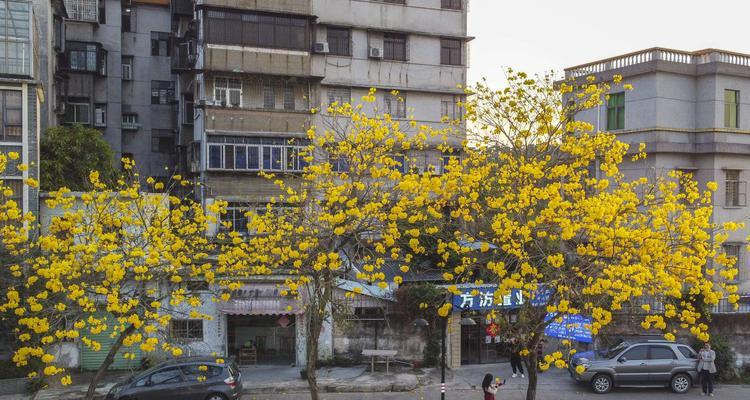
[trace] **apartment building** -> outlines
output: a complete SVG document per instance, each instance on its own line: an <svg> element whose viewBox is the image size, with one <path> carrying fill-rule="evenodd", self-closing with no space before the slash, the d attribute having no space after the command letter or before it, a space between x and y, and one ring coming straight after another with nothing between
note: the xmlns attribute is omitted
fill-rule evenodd
<svg viewBox="0 0 750 400"><path fill-rule="evenodd" d="M55 83L61 87L60 104L53 124L80 124L99 129L119 160L123 156L134 159L142 176L166 177L173 173L176 161L176 116L175 79L171 68L172 38L169 0L64 0L67 11L65 49L59 68L65 75L65 80Z"/></svg>
<svg viewBox="0 0 750 400"><path fill-rule="evenodd" d="M55 62L50 62L62 48L61 38L65 9L61 0L34 2L30 0L0 0L0 152L7 153L14 152L19 154L20 158L10 162L4 171L0 171L0 177L6 186L13 190L12 198L23 208L24 212L38 212L38 189L22 185L25 178L39 179L38 163L39 165L38 143L40 131L46 120L50 95L54 98L54 90L42 82L55 73L52 67ZM20 162L30 165L29 169L21 171L16 168ZM0 200L6 200L1 194Z"/></svg>
<svg viewBox="0 0 750 400"><path fill-rule="evenodd" d="M250 0L172 0L171 10L175 35L171 69L176 75L175 96L178 100L178 165L185 175L201 181L199 197L207 204L218 198L230 202L226 218L241 232L245 230L245 210L265 205L277 191L273 183L257 175L261 171L295 174L302 171L306 163L299 155L299 149L307 144L306 132L311 125L321 126L326 115L311 115L311 106L324 110L331 102L356 102L372 88L377 88L377 109L405 121L412 115L417 122L442 127L443 117L458 118L461 109L456 104L463 99L468 55L466 0L288 0L272 1ZM208 304L205 312L216 316L213 321L181 320L196 351L212 351L237 356L241 363L243 350L249 342L258 352L258 362L285 362L305 364L305 334L302 312L279 295L277 286L285 277L273 276L249 282L228 305ZM445 157L436 149L395 155L403 164L402 169L440 170ZM333 328L329 323L322 331L320 350L323 359L333 355ZM390 93L396 89L403 101ZM452 139L458 147L462 137ZM371 297L369 303L384 300Z"/></svg>
<svg viewBox="0 0 750 400"><path fill-rule="evenodd" d="M565 78L583 78L592 74L602 81L610 81L615 74L622 75L624 81L633 85L634 91L624 91L620 88L613 89L604 105L578 114L574 118L592 123L596 129L615 133L620 140L632 144L630 149L638 149L638 143L646 143L647 159L625 164L622 169L631 178L664 176L674 169L691 173L703 188L708 181L717 181L719 188L713 199L713 222L720 225L728 221L747 221L750 214L747 201L747 182L750 177L750 87L750 55L715 49L684 51L660 48L653 48L588 63L566 69ZM735 280L742 295L740 311L750 313L750 260L747 248L747 239L750 227L731 233L723 248L738 259L739 274ZM715 311L720 312L730 311L731 307L724 300Z"/></svg>

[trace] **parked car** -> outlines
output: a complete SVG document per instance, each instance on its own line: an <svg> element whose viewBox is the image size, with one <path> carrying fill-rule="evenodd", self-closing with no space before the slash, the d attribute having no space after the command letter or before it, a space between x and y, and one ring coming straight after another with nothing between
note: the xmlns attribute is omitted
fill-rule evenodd
<svg viewBox="0 0 750 400"><path fill-rule="evenodd" d="M140 373L135 374L123 382L114 385L107 395L106 400L236 400L240 398L242 389L240 372L238 366L233 362L217 363L215 358L199 357L175 359L160 364Z"/></svg>
<svg viewBox="0 0 750 400"><path fill-rule="evenodd" d="M629 386L646 387L650 386L669 387L676 393L686 393L697 380L697 353L687 345L664 340L645 340L634 342L625 341L606 351L592 351L575 354L569 364L569 373L576 381L589 383L594 392L601 394L610 392L614 387ZM585 371L580 373L576 370L578 366L583 366Z"/></svg>

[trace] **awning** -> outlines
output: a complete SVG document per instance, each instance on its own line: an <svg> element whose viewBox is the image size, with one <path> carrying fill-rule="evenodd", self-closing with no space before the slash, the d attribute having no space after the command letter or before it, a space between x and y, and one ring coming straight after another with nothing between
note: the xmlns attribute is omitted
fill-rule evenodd
<svg viewBox="0 0 750 400"><path fill-rule="evenodd" d="M282 315L301 314L304 312L301 303L293 299L279 298L265 298L263 299L233 299L218 305L219 312L230 315Z"/></svg>

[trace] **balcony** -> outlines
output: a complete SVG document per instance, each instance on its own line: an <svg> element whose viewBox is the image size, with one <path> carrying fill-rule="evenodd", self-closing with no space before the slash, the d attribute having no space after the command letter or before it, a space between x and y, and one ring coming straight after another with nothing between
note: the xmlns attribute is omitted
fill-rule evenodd
<svg viewBox="0 0 750 400"><path fill-rule="evenodd" d="M566 79L577 78L623 68L660 61L664 62L694 66L712 63L722 63L744 67L750 67L750 55L726 51L718 49L706 49L692 52L656 47L601 60L575 66L565 69L565 75Z"/></svg>
<svg viewBox="0 0 750 400"><path fill-rule="evenodd" d="M122 122L122 129L125 130L134 130L132 131L138 130L140 129L142 125L140 123L134 122Z"/></svg>
<svg viewBox="0 0 750 400"><path fill-rule="evenodd" d="M175 38L173 41L174 45L171 59L172 63L172 71L186 71L191 70L195 67L196 55L196 50L195 41L190 39Z"/></svg>
<svg viewBox="0 0 750 400"><path fill-rule="evenodd" d="M75 21L99 23L99 7L98 0L65 0L64 2L67 13L70 20Z"/></svg>
<svg viewBox="0 0 750 400"><path fill-rule="evenodd" d="M102 76L106 76L107 72L107 67L106 63L107 57L107 52L100 43L89 42L66 41L65 57L60 59L60 69L72 72L77 72L90 73Z"/></svg>
<svg viewBox="0 0 750 400"><path fill-rule="evenodd" d="M312 12L312 0L289 0L279 1L257 0L196 0L196 5L217 7L234 9L251 10L270 12L285 13L303 15L310 15Z"/></svg>
<svg viewBox="0 0 750 400"><path fill-rule="evenodd" d="M223 108L211 106L206 106L206 118L205 125L207 130L211 130L219 132L305 132L308 128L311 122L310 113L305 111L276 111L252 109L228 108Z"/></svg>
<svg viewBox="0 0 750 400"><path fill-rule="evenodd" d="M256 74L307 77L311 76L311 58L309 52L300 51L268 49L208 44L205 49L204 70L235 72Z"/></svg>

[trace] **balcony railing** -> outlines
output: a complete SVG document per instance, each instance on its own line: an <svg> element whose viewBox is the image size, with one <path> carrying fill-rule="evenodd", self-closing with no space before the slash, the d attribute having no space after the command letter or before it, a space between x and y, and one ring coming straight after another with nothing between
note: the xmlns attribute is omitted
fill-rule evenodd
<svg viewBox="0 0 750 400"><path fill-rule="evenodd" d="M712 313L719 313L723 314L730 313L750 313L750 296L746 297L741 297L737 304L738 306L736 310L733 304L729 303L727 299L721 299L717 305L713 307Z"/></svg>
<svg viewBox="0 0 750 400"><path fill-rule="evenodd" d="M695 65L717 62L741 66L750 66L750 55L746 54L732 52L716 49L707 49L691 52L657 47L643 50L576 66L565 69L565 74L566 78L575 78L650 62L655 61L663 61L682 64Z"/></svg>
<svg viewBox="0 0 750 400"><path fill-rule="evenodd" d="M172 62L172 70L189 70L194 68L196 57L195 58L196 51L195 40L181 39L178 38L173 41L175 42L173 51Z"/></svg>

